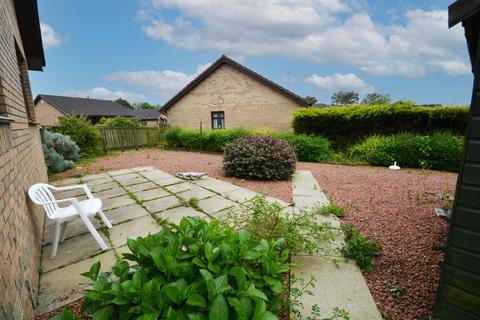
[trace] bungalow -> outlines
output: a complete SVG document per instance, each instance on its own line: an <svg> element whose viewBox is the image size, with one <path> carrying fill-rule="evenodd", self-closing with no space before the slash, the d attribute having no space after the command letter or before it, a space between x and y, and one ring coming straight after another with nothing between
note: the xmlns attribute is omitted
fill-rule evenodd
<svg viewBox="0 0 480 320"><path fill-rule="evenodd" d="M127 109L110 100L106 100L74 97L51 95L39 94L34 101L37 120L41 126L49 127L58 125L59 118L69 115L83 115L90 119L93 124L97 123L102 117L113 117L118 116L133 117L129 109Z"/></svg>
<svg viewBox="0 0 480 320"><path fill-rule="evenodd" d="M161 114L159 109L137 109L133 110L130 110L131 114L138 120L140 121L147 126L155 126L167 122L167 117L163 114Z"/></svg>
<svg viewBox="0 0 480 320"><path fill-rule="evenodd" d="M222 54L222 56L169 100L160 111L168 117L168 124L174 127L189 128L199 128L201 123L204 128L218 129L229 128L263 128L275 130L291 130L291 123L293 119L293 113L296 108L310 105L306 100Z"/></svg>

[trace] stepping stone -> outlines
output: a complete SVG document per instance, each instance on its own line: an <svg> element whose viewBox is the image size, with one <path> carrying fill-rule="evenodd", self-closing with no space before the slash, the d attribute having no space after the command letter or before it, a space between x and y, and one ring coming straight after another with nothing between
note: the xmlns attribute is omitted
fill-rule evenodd
<svg viewBox="0 0 480 320"><path fill-rule="evenodd" d="M239 187L230 183L217 179L216 179L209 177L204 177L204 178L191 182L206 189L211 190L217 193L221 194L229 192L235 189L239 188Z"/></svg>
<svg viewBox="0 0 480 320"><path fill-rule="evenodd" d="M115 226L111 229L110 240L113 247L116 248L122 246L126 244L128 238L135 239L138 237L143 237L148 235L149 233L152 234L156 233L162 229L153 219L150 215L147 216L141 217Z"/></svg>
<svg viewBox="0 0 480 320"><path fill-rule="evenodd" d="M105 214L114 226L117 224L125 222L134 219L145 216L150 214L143 208L137 204L131 204L133 205L124 206L111 210L105 212Z"/></svg>
<svg viewBox="0 0 480 320"><path fill-rule="evenodd" d="M104 191L93 193L93 195L95 198L99 198L103 200L106 199L112 198L124 195L127 195L126 191L123 188L119 187L118 188L110 189Z"/></svg>
<svg viewBox="0 0 480 320"><path fill-rule="evenodd" d="M259 194L255 192L248 189L242 188L237 188L228 192L222 193L222 196L224 196L229 199L237 202L242 203L251 199Z"/></svg>
<svg viewBox="0 0 480 320"><path fill-rule="evenodd" d="M111 189L118 188L119 186L120 185L116 182L115 181L107 183L98 185L92 185L86 184L88 185L91 192L99 192Z"/></svg>
<svg viewBox="0 0 480 320"><path fill-rule="evenodd" d="M161 188L156 187L158 188L149 190L143 191L141 191L134 193L141 201L146 201L163 197L169 196L171 194L170 193Z"/></svg>
<svg viewBox="0 0 480 320"><path fill-rule="evenodd" d="M152 189L157 188L159 187L155 184L151 182L144 182L146 183L142 183L134 185L125 186L126 189L130 192L135 192Z"/></svg>
<svg viewBox="0 0 480 320"><path fill-rule="evenodd" d="M322 191L316 180L310 170L297 170L292 177L292 192L293 190L294 194L296 189L310 190L317 190Z"/></svg>
<svg viewBox="0 0 480 320"><path fill-rule="evenodd" d="M75 263L69 265L63 268L60 268L44 274L40 278L40 285L37 309L37 314L43 314L77 300L83 296L84 291L90 287L91 281L79 274L88 271L93 264L97 261L101 261L101 272L109 271L116 262L116 258L112 250L110 250L97 256Z"/></svg>
<svg viewBox="0 0 480 320"><path fill-rule="evenodd" d="M123 196L106 199L102 201L103 205L102 206L103 211L105 211L129 205L135 203L135 200L134 200L127 195Z"/></svg>
<svg viewBox="0 0 480 320"><path fill-rule="evenodd" d="M113 176L124 175L135 172L134 170L130 169L122 169L124 170L111 171L107 173L111 176Z"/></svg>
<svg viewBox="0 0 480 320"><path fill-rule="evenodd" d="M201 200L198 203L198 207L200 208L209 215L225 209L228 208L232 207L236 205L236 203L230 200L229 200L217 195L217 196L212 197Z"/></svg>
<svg viewBox="0 0 480 320"><path fill-rule="evenodd" d="M50 256L52 248L51 244L42 248L43 252L41 264L45 272L47 272L57 268L63 266L89 258L89 257L102 251L101 249L90 233L87 233L64 241L59 243L57 255L54 259L50 259ZM109 242L108 239L104 236L102 232L98 232L108 246Z"/></svg>
<svg viewBox="0 0 480 320"><path fill-rule="evenodd" d="M165 187L165 188L171 192L176 194L177 193L183 192L191 189L196 186L188 182L184 182L182 183L175 184Z"/></svg>
<svg viewBox="0 0 480 320"><path fill-rule="evenodd" d="M192 188L192 189L176 194L180 197L186 202L188 202L191 198L195 197L199 200L214 196L216 195L216 194L203 188L190 184Z"/></svg>
<svg viewBox="0 0 480 320"><path fill-rule="evenodd" d="M323 192L316 197L298 196L293 196L293 201L295 205L295 207L305 209L311 209L320 206L324 206L329 204L329 200Z"/></svg>
<svg viewBox="0 0 480 320"><path fill-rule="evenodd" d="M178 206L182 204L179 199L174 196L168 196L162 198L145 202L144 201L144 205L146 208L150 213L154 213Z"/></svg>
<svg viewBox="0 0 480 320"><path fill-rule="evenodd" d="M199 217L206 220L210 220L210 219L207 215L203 213L198 211L191 207L185 207L181 206L183 207L179 207L167 210L156 214L158 217L166 219L170 222L177 224L179 224L182 218L185 217L190 216L194 216Z"/></svg>

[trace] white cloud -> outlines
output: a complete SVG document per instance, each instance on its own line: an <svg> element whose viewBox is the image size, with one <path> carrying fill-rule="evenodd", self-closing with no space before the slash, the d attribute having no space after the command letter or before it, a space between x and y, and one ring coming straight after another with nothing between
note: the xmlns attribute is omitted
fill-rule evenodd
<svg viewBox="0 0 480 320"><path fill-rule="evenodd" d="M162 98L169 98L191 81L209 66L210 64L198 65L196 72L192 74L188 74L183 72L166 70L162 71L147 70L139 71L118 71L104 76L104 80L114 82L121 82L131 86L142 88L152 95Z"/></svg>
<svg viewBox="0 0 480 320"><path fill-rule="evenodd" d="M75 90L64 92L65 95L69 96L82 97L86 97L100 99L111 100L115 100L119 98L123 98L132 103L140 102L142 101L146 101L146 96L142 94L138 94L124 91L112 91L103 87L96 87L89 90L85 90L83 91L79 90Z"/></svg>
<svg viewBox="0 0 480 320"><path fill-rule="evenodd" d="M352 73L343 74L339 73L334 74L325 76L321 76L314 74L305 79L305 81L313 85L317 88L323 91L331 92L335 92L341 90L351 91L355 91L362 94L367 93L374 91L374 87L370 85L356 75Z"/></svg>
<svg viewBox="0 0 480 320"><path fill-rule="evenodd" d="M388 24L375 23L367 11L369 6L361 6L361 1L327 0L261 0L255 1L233 0L150 0L151 5L142 11L142 16L149 18L144 23L143 30L148 37L187 49L215 49L229 54L246 55L280 55L309 60L324 64L330 64L354 67L371 74L391 74L413 77L433 73L466 74L470 71L465 67L467 58L462 28L458 26L449 30L447 26L448 15L446 10L411 10L403 13L401 17ZM163 10L176 9L180 12L174 19L164 19Z"/></svg>
<svg viewBox="0 0 480 320"><path fill-rule="evenodd" d="M67 41L67 39L62 36L57 32L49 25L45 23L40 23L42 41L45 49L51 48L59 46Z"/></svg>

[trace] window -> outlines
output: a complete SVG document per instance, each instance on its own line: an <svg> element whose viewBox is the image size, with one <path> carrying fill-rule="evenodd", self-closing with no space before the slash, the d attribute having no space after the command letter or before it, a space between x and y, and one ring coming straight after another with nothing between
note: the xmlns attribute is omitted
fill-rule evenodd
<svg viewBox="0 0 480 320"><path fill-rule="evenodd" d="M212 129L224 129L225 127L225 115L223 111L216 111L211 113L212 125Z"/></svg>

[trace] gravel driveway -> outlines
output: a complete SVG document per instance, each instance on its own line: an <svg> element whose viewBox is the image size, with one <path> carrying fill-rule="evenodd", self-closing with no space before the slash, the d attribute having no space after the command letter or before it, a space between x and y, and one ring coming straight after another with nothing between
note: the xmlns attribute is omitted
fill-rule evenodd
<svg viewBox="0 0 480 320"><path fill-rule="evenodd" d="M375 260L376 265L373 271L365 274L368 285L379 307L394 319L412 319L430 315L435 296L440 272L438 264L444 254L435 248L447 230L447 224L435 216L433 209L445 203L428 192L454 191L457 174L443 172L414 170L393 171L383 168L311 163L299 163L298 168L312 171L320 185L333 200L346 208L347 214L343 221L355 223L362 232L382 242L383 251ZM250 181L224 177L221 169L223 156L216 154L146 149L145 150L124 152L120 154L101 158L84 169L91 173L100 171L151 165L173 174L180 171L203 171L214 177L220 178L253 190L287 201L291 199L291 181L274 182Z"/></svg>

